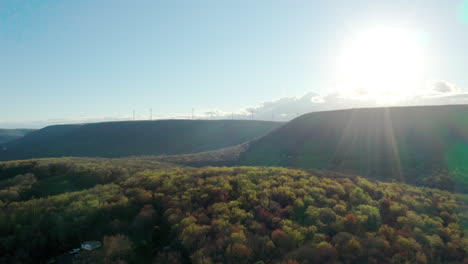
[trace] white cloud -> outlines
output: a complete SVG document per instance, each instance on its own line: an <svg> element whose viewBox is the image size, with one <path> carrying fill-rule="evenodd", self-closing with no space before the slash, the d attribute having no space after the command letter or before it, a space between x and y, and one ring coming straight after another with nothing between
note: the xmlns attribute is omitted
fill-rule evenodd
<svg viewBox="0 0 468 264"><path fill-rule="evenodd" d="M457 94L461 92L461 89L454 84L447 81L441 80L437 80L429 82L428 93L429 96L445 96L451 94Z"/></svg>
<svg viewBox="0 0 468 264"><path fill-rule="evenodd" d="M321 94L310 92L301 97L286 97L263 102L257 105L245 107L235 112L227 112L220 109L203 109L199 110L195 109L194 115L194 119L252 119L252 113L255 120L263 120L286 121L293 119L299 115L312 112L342 109L383 106L377 102L371 99L364 93L360 96L354 96L350 97L333 91L326 94ZM399 101L391 104L394 106L427 105L468 104L468 91L460 89L459 87L447 81L438 80L429 82L427 86L417 94ZM0 121L0 128L39 128L50 125L59 124L84 123L111 121L117 121L132 120L133 116L106 116L82 117L59 119L52 119L39 121L23 122L12 122ZM153 115L153 119L192 119L191 113L173 113L175 114L157 115ZM149 114L136 114L136 120L149 120Z"/></svg>
<svg viewBox="0 0 468 264"><path fill-rule="evenodd" d="M299 115L311 112L355 108L385 106L368 97L365 91L361 91L361 96L349 96L336 92L332 92L322 95L312 92L308 93L301 97L287 97L264 102L256 106L245 109L254 109L255 113L255 119L266 120L276 120L287 121L294 118ZM396 102L392 102L391 106L429 105L467 104L468 104L468 92L447 81L435 80L437 81L431 81L427 87L414 95Z"/></svg>

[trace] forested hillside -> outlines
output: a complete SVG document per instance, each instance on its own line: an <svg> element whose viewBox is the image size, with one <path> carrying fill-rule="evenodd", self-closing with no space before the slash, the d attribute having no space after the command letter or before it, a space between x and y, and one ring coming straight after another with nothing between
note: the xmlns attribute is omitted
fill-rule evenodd
<svg viewBox="0 0 468 264"><path fill-rule="evenodd" d="M427 106L356 109L311 113L297 118L269 134L249 143L247 150L241 154L237 164L259 166L278 166L304 168L325 169L359 175L381 180L391 180L464 192L468 192L468 105L456 106Z"/></svg>
<svg viewBox="0 0 468 264"><path fill-rule="evenodd" d="M183 154L200 152L224 148L240 144L262 135L284 124L277 122L238 120L160 120L158 121L135 121L96 123L77 125L60 125L47 127L29 134L23 138L10 143L4 144L0 152L0 160L11 160L46 157L78 156L83 157L121 157L141 155Z"/></svg>
<svg viewBox="0 0 468 264"><path fill-rule="evenodd" d="M81 252L73 257L75 263L89 263L94 261L108 263L197 263L460 263L466 260L467 246L460 224L458 212L460 205L452 194L440 190L367 180L361 177L344 177L338 174L301 171L281 168L234 167L230 168L178 168L172 165L142 160L93 160L48 159L40 160L0 163L1 191L16 189L19 197L2 196L0 209L0 262L36 263L61 254L87 240L101 240L104 248L91 253ZM54 182L47 179L61 177L82 189L50 196L38 194L30 195L36 184L42 184L41 189L53 189ZM23 183L25 178L37 180L29 187Z"/></svg>
<svg viewBox="0 0 468 264"><path fill-rule="evenodd" d="M31 129L0 129L0 144L12 141L23 137L27 134L35 130Z"/></svg>
<svg viewBox="0 0 468 264"><path fill-rule="evenodd" d="M27 200L33 198L37 198L90 188L98 184L104 184L114 182L128 177L137 172L147 170L166 170L181 167L180 165L171 164L145 160L127 159L82 158L51 158L49 159L44 159L4 162L0 163L0 200L11 202Z"/></svg>

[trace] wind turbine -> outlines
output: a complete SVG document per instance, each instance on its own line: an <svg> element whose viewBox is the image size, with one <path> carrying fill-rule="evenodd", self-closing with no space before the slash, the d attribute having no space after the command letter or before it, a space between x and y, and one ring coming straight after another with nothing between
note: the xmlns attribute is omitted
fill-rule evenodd
<svg viewBox="0 0 468 264"><path fill-rule="evenodd" d="M251 113L251 120L255 119L254 118L254 109L248 109L247 111Z"/></svg>

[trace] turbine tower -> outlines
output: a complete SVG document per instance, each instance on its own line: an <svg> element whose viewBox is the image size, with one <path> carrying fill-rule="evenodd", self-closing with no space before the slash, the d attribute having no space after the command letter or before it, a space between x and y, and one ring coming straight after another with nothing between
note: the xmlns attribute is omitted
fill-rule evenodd
<svg viewBox="0 0 468 264"><path fill-rule="evenodd" d="M251 120L254 120L254 109L248 109L247 111L251 113Z"/></svg>

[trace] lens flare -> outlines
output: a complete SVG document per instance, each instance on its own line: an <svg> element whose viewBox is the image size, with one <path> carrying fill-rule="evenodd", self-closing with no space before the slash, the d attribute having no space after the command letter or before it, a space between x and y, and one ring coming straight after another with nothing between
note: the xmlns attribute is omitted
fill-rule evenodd
<svg viewBox="0 0 468 264"><path fill-rule="evenodd" d="M370 30L360 33L354 39L350 41L341 54L337 59L337 80L340 87L340 93L344 96L372 100L382 104L390 104L407 98L416 92L423 82L424 72L424 57L422 45L418 35L402 29L394 27L376 27Z"/></svg>

